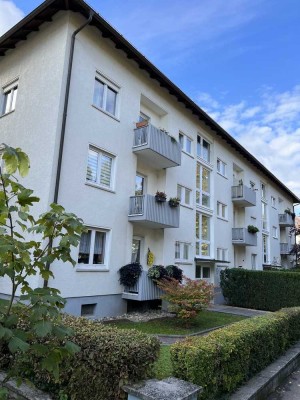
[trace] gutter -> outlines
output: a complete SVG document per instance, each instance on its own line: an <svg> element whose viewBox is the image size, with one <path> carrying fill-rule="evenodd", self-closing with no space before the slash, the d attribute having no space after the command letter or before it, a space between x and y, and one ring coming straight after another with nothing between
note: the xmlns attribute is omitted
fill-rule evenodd
<svg viewBox="0 0 300 400"><path fill-rule="evenodd" d="M58 159L57 167L53 202L57 203L59 191L62 163L66 126L68 106L69 101L70 85L71 81L72 69L74 55L74 51L76 35L88 25L90 24L92 20L94 15L94 11L90 10L89 18L78 28L74 31L71 37L71 43L69 57L67 79L65 91L65 96L63 113L61 129ZM48 287L48 280L44 279L43 287L45 288ZM46 266L46 270L49 271L50 269L50 262L47 262ZM53 242L51 240L48 248L52 249Z"/></svg>

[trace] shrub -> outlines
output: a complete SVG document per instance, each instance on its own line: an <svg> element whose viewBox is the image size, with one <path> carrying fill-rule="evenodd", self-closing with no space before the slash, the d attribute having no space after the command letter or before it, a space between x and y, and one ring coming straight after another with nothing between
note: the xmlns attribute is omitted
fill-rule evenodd
<svg viewBox="0 0 300 400"><path fill-rule="evenodd" d="M119 280L122 285L130 287L134 286L137 282L139 277L141 274L142 270L142 266L138 263L130 263L120 268L119 271L120 276Z"/></svg>
<svg viewBox="0 0 300 400"><path fill-rule="evenodd" d="M46 389L53 393L61 391L67 395L68 399L77 400L87 399L92 400L111 400L126 399L121 387L129 382L138 381L147 377L155 360L157 359L159 351L159 343L157 339L133 330L121 330L98 323L93 322L86 319L69 316L64 316L63 320L64 324L73 329L74 335L71 340L81 348L74 358L66 361L61 368L58 381L55 381L47 371L41 370L38 361L30 351L26 356L18 355L14 361L14 369L18 370L42 389ZM50 337L46 337L47 342L54 340Z"/></svg>
<svg viewBox="0 0 300 400"><path fill-rule="evenodd" d="M176 313L179 318L188 319L195 317L199 311L208 306L213 296L213 286L205 281L199 280L192 280L184 277L184 283L182 284L174 278L164 279L158 282L158 287L164 291L162 298L170 303L172 311Z"/></svg>
<svg viewBox="0 0 300 400"><path fill-rule="evenodd" d="M286 307L300 306L300 274L296 273L288 273L281 271L255 271L234 268L221 271L221 280L220 284L224 296L230 305L242 307L273 311Z"/></svg>
<svg viewBox="0 0 300 400"><path fill-rule="evenodd" d="M248 225L247 229L249 233L255 234L255 233L259 232L259 230L256 226L252 225Z"/></svg>
<svg viewBox="0 0 300 400"><path fill-rule="evenodd" d="M214 399L234 391L241 383L263 369L280 355L300 337L300 308L282 311L241 321L211 333L206 336L190 338L171 346L171 358L174 375L178 378L183 379L202 386L204 390L200 399Z"/></svg>
<svg viewBox="0 0 300 400"><path fill-rule="evenodd" d="M174 265L169 265L164 269L166 269L168 276L175 279L181 283L183 278L183 271L178 267Z"/></svg>
<svg viewBox="0 0 300 400"><path fill-rule="evenodd" d="M156 282L164 278L168 277L168 273L163 265L154 265L148 269L148 277L154 281L155 282Z"/></svg>

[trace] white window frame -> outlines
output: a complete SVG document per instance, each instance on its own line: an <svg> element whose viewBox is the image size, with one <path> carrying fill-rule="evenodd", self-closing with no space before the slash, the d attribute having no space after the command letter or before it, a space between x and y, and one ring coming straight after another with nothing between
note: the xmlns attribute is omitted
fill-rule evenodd
<svg viewBox="0 0 300 400"><path fill-rule="evenodd" d="M1 112L1 116L3 116L15 111L17 95L18 93L19 80L17 79L10 83L11 84L5 85L2 89L2 93Z"/></svg>
<svg viewBox="0 0 300 400"><path fill-rule="evenodd" d="M181 146L182 151L187 154L191 156L192 156L193 150L192 146L193 144L193 140L188 136L181 131L179 133L179 142ZM188 149L188 142L190 146L190 152ZM182 141L181 139L182 137Z"/></svg>
<svg viewBox="0 0 300 400"><path fill-rule="evenodd" d="M110 116L119 120L120 98L120 93L121 87L110 79L98 71L97 71L95 76L94 83L93 102L93 106L99 110ZM107 104L107 96L108 88L116 93L115 112L116 113L112 113L108 111L107 110L106 108ZM102 105L98 104L95 104L94 100L95 92L95 87L96 81L98 81L104 85L104 91L103 96Z"/></svg>
<svg viewBox="0 0 300 400"><path fill-rule="evenodd" d="M192 207L192 190L182 185L178 184L177 185L177 196L180 200L180 205L182 205L188 207ZM187 191L189 194L189 203L186 203L185 201Z"/></svg>
<svg viewBox="0 0 300 400"><path fill-rule="evenodd" d="M219 201L217 201L217 217L221 219L226 220L228 219L227 206L227 205Z"/></svg>
<svg viewBox="0 0 300 400"><path fill-rule="evenodd" d="M89 264L79 263L77 261L77 265L76 270L79 271L106 271L110 268L108 267L109 263L109 254L111 234L111 230L106 228L101 228L89 226L85 226L87 230L91 231L90 251L89 254ZM104 256L104 262L101 264L93 264L94 249L96 232L100 232L105 233ZM77 255L77 260L78 260L79 253L80 247L79 243Z"/></svg>
<svg viewBox="0 0 300 400"><path fill-rule="evenodd" d="M115 168L116 160L116 155L92 144L90 144L88 148L88 153L86 167L87 165L86 172L86 184L94 186L99 188L102 189L110 191L114 191L115 181L115 172L116 166ZM100 184L101 170L101 158L102 156L106 156L111 158L112 160L111 166L110 181L110 185L105 185L101 183ZM96 181L90 180L87 179L87 172L88 164L89 152L90 150L95 152L98 153L97 168L97 176Z"/></svg>
<svg viewBox="0 0 300 400"><path fill-rule="evenodd" d="M207 258L207 259L211 258L211 235L212 237L211 230L212 230L211 223L212 218L208 215L197 211L196 214L196 222L195 226L196 234L196 257ZM208 220L208 239L203 239L202 235L202 231L203 217L207 218ZM208 254L206 255L202 253L202 245L207 245L208 247ZM197 227L197 220L199 217L198 226L198 230ZM196 231L199 230L199 232Z"/></svg>
<svg viewBox="0 0 300 400"><path fill-rule="evenodd" d="M196 152L197 154L197 158L202 160L204 163L211 164L212 156L212 143L204 136L200 133L198 133L197 137L197 144L196 148L197 148ZM203 141L205 141L209 146L208 159L207 159L203 156L204 152L203 150L204 146L203 145ZM200 143L198 143L199 140Z"/></svg>
<svg viewBox="0 0 300 400"><path fill-rule="evenodd" d="M197 167L196 173L196 205L200 207L203 207L207 209L211 209L212 206L211 201L212 201L211 196L211 186L212 171L204 165L203 165L199 162L197 162L196 169ZM209 190L208 192L204 190L203 191L202 184L203 168L204 169L209 172ZM202 197L203 195L207 196L209 201L209 205L202 204ZM197 181L197 177L198 167L199 169L199 182ZM198 202L197 200L198 198L199 200Z"/></svg>
<svg viewBox="0 0 300 400"><path fill-rule="evenodd" d="M179 263L187 263L191 261L191 243L187 242L177 241L175 243L175 255L174 257L176 262ZM184 257L185 249L187 249L187 258ZM179 253L179 257L177 257L177 253Z"/></svg>
<svg viewBox="0 0 300 400"><path fill-rule="evenodd" d="M251 266L252 270L256 270L257 268L257 254L253 253L251 255Z"/></svg>
<svg viewBox="0 0 300 400"><path fill-rule="evenodd" d="M228 261L228 250L229 249L225 248L218 247L217 250L217 260L220 261Z"/></svg>
<svg viewBox="0 0 300 400"><path fill-rule="evenodd" d="M277 226L273 226L272 229L272 235L274 239L278 239L278 228Z"/></svg>
<svg viewBox="0 0 300 400"><path fill-rule="evenodd" d="M195 268L195 279L202 280L210 280L212 276L212 274L211 267L210 267L203 265L196 265ZM209 270L209 277L204 278L203 275L203 268L205 268ZM197 269L200 269L200 276L197 276Z"/></svg>
<svg viewBox="0 0 300 400"><path fill-rule="evenodd" d="M267 202L267 187L265 183L263 182L262 181L260 185L261 189L261 199L266 202Z"/></svg>
<svg viewBox="0 0 300 400"><path fill-rule="evenodd" d="M261 203L262 207L262 230L267 231L268 231L268 212L267 205L266 201L262 201Z"/></svg>
<svg viewBox="0 0 300 400"><path fill-rule="evenodd" d="M219 158L217 158L217 172L222 176L226 178L227 176L227 164Z"/></svg>
<svg viewBox="0 0 300 400"><path fill-rule="evenodd" d="M268 235L262 234L262 252L263 264L268 264L269 262L269 239Z"/></svg>
<svg viewBox="0 0 300 400"><path fill-rule="evenodd" d="M271 196L271 206L276 209L276 198L273 196Z"/></svg>

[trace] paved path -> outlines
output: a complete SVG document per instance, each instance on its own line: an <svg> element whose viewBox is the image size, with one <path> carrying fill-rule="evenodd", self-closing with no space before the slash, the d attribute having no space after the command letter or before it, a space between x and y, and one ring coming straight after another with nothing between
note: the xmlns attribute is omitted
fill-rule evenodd
<svg viewBox="0 0 300 400"><path fill-rule="evenodd" d="M282 385L277 388L276 391L271 394L266 400L299 400L300 398L300 369L298 368L284 381Z"/></svg>
<svg viewBox="0 0 300 400"><path fill-rule="evenodd" d="M255 310L229 306L225 305L211 305L208 309L209 311L226 313L231 314L244 316L249 317L257 316L266 314L268 311ZM170 335L156 335L162 344L169 345L179 341L185 340L186 336L182 335L175 336ZM206 335L216 328L212 328L204 331L198 334L190 335L193 336L202 336ZM299 398L298 400L300 400L300 396Z"/></svg>

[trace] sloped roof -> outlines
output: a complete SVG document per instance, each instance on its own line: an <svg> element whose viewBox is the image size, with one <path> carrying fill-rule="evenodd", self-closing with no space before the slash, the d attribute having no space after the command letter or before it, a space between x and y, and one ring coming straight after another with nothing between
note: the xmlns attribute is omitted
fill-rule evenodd
<svg viewBox="0 0 300 400"><path fill-rule="evenodd" d="M216 134L224 140L264 174L284 191L296 203L300 203L300 199L246 149L207 114L156 67L131 44L105 20L98 14L86 3L82 0L46 0L38 7L18 23L0 38L0 56L5 56L8 50L14 49L19 41L27 40L28 34L34 31L38 31L41 24L45 22L50 22L52 18L58 11L65 10L69 10L80 13L87 18L92 10L94 14L90 25L97 27L101 31L103 38L108 38L114 42L116 49L122 49L126 54L128 59L132 59L138 64L139 68L146 70L149 74L151 79L154 79L173 96L188 109L201 121L211 128Z"/></svg>

